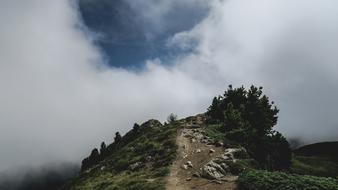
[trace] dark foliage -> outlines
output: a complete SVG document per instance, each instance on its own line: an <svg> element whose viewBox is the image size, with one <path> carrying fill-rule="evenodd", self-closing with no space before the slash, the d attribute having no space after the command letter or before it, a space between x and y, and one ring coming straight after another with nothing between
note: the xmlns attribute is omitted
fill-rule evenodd
<svg viewBox="0 0 338 190"><path fill-rule="evenodd" d="M84 170L96 164L100 161L100 154L97 148L94 148L91 153L89 157L85 158L82 162L81 170L83 171Z"/></svg>
<svg viewBox="0 0 338 190"><path fill-rule="evenodd" d="M304 146L299 148L293 151L296 153L296 154L306 156L314 156L329 157L337 160L338 162L338 152L335 150L338 150L338 142L324 142L320 143L317 143Z"/></svg>
<svg viewBox="0 0 338 190"><path fill-rule="evenodd" d="M291 150L288 142L281 134L273 130L273 128L277 123L278 116L277 115L279 111L277 108L262 91L262 87L251 86L247 91L244 87L234 88L230 85L223 96L215 97L206 114L207 118L207 123L210 125L222 125L226 140L234 141L245 147L254 159L258 161L264 169L285 169L289 167L291 163Z"/></svg>
<svg viewBox="0 0 338 190"><path fill-rule="evenodd" d="M172 123L176 121L177 119L177 115L173 113L171 113L167 118L167 122L170 123Z"/></svg>
<svg viewBox="0 0 338 190"><path fill-rule="evenodd" d="M121 142L122 137L119 132L116 132L114 139L114 142L118 144Z"/></svg>

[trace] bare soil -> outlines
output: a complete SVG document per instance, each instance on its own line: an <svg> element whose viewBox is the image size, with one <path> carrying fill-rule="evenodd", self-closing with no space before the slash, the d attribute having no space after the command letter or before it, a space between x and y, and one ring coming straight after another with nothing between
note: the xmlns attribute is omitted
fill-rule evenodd
<svg viewBox="0 0 338 190"><path fill-rule="evenodd" d="M197 124L194 124L194 128L191 128L191 126L184 125L184 127L178 131L176 142L178 146L178 154L176 159L172 165L170 169L170 173L166 180L166 190L188 190L192 189L201 190L236 190L235 176L228 176L228 180L216 181L194 176L195 173L198 173L200 168L207 163L212 159L221 154L224 153L224 148L211 145L199 141L191 140L195 138L191 135L195 130L203 131L203 127L196 128ZM194 167L188 167L188 169L181 167L188 162L186 161L190 161ZM210 153L210 149L214 149L214 152ZM201 126L201 123L198 124Z"/></svg>

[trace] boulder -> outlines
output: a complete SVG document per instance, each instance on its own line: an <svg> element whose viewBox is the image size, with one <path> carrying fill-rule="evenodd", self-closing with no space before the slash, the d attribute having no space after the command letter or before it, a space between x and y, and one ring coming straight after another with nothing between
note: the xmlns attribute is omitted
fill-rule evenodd
<svg viewBox="0 0 338 190"><path fill-rule="evenodd" d="M224 164L219 164L215 162L213 160L209 162L200 169L201 176L208 179L220 179L226 175L227 173L228 166Z"/></svg>
<svg viewBox="0 0 338 190"><path fill-rule="evenodd" d="M187 166L193 168L193 165L191 161L187 161L186 164Z"/></svg>
<svg viewBox="0 0 338 190"><path fill-rule="evenodd" d="M182 169L187 170L188 169L188 165L184 164L180 167L182 167Z"/></svg>
<svg viewBox="0 0 338 190"><path fill-rule="evenodd" d="M131 170L135 170L141 167L142 166L142 162L137 162L135 163L130 165L129 167Z"/></svg>
<svg viewBox="0 0 338 190"><path fill-rule="evenodd" d="M196 173L192 173L194 174L191 176L196 177L198 178L201 177L199 173L198 172L194 172Z"/></svg>
<svg viewBox="0 0 338 190"><path fill-rule="evenodd" d="M152 156L147 156L146 158L146 162L147 160L148 162L152 160Z"/></svg>
<svg viewBox="0 0 338 190"><path fill-rule="evenodd" d="M226 149L224 154L213 159L202 167L200 170L201 177L202 177L213 180L218 180L222 179L228 175L229 174L231 174L233 163L236 163L236 159L233 155L237 153L243 151L243 149L237 148L238 149L233 148L231 149ZM215 151L211 148L208 152L212 153Z"/></svg>

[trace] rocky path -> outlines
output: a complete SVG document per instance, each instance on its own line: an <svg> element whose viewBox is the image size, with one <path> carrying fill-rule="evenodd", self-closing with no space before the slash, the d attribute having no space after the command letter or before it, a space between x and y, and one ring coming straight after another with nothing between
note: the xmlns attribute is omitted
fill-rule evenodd
<svg viewBox="0 0 338 190"><path fill-rule="evenodd" d="M223 179L213 179L207 176L215 176L222 175L217 172L218 169L212 168L212 160L222 158L225 152L225 148L221 146L217 147L211 143L211 140L205 136L202 128L196 125L192 128L184 128L179 131L176 142L178 146L178 153L177 158L170 168L170 175L167 177L166 190L188 190L192 189L203 190L232 190L237 188L235 183L236 177L231 175L221 176ZM211 168L209 166L211 162Z"/></svg>

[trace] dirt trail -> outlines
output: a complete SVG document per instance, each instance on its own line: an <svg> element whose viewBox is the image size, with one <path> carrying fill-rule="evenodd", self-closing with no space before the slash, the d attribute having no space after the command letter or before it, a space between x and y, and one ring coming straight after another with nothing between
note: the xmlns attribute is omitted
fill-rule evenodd
<svg viewBox="0 0 338 190"><path fill-rule="evenodd" d="M195 124L193 129L190 125L189 128L180 129L179 133L177 137L176 142L178 146L178 154L176 159L172 165L170 169L170 173L167 178L166 189L169 190L188 190L192 189L201 190L232 190L236 189L236 185L234 181L230 176L229 181L217 181L209 180L195 175L199 173L201 167L208 163L212 159L224 153L224 148L211 145L205 142L200 141L204 141L203 132L203 128L199 125ZM192 166L185 168L182 166L187 165L187 162L191 162Z"/></svg>

